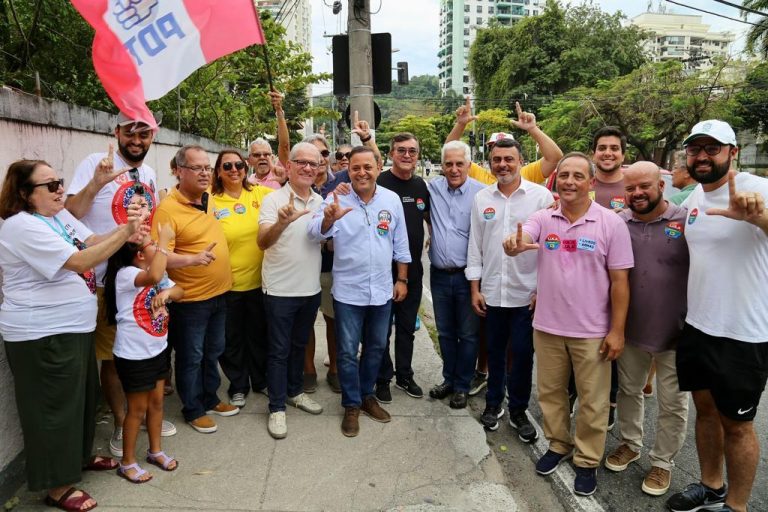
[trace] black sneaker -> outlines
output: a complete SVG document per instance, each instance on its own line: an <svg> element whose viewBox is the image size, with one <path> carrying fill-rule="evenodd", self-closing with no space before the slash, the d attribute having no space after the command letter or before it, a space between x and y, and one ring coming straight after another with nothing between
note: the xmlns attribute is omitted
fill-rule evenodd
<svg viewBox="0 0 768 512"><path fill-rule="evenodd" d="M519 439L526 443L533 443L539 438L538 433L529 420L527 416L526 411L523 409L516 411L510 411L509 423L511 427L517 430Z"/></svg>
<svg viewBox="0 0 768 512"><path fill-rule="evenodd" d="M500 406L486 406L485 410L481 416L480 421L484 428L490 431L496 431L499 427L498 419L504 416L504 409Z"/></svg>
<svg viewBox="0 0 768 512"><path fill-rule="evenodd" d="M549 475L555 471L560 463L571 458L572 456L572 452L565 454L560 454L551 450L547 450L543 456L537 461L535 468L537 473L541 475Z"/></svg>
<svg viewBox="0 0 768 512"><path fill-rule="evenodd" d="M614 428L616 421L616 406L612 405L610 407L609 413L607 430L610 431Z"/></svg>
<svg viewBox="0 0 768 512"><path fill-rule="evenodd" d="M587 468L576 466L574 467L576 475L574 482L574 493L583 496L591 496L596 490L597 485L596 476L596 468Z"/></svg>
<svg viewBox="0 0 768 512"><path fill-rule="evenodd" d="M468 402L468 398L467 393L463 392L455 392L449 403L449 406L454 409L461 409L466 408Z"/></svg>
<svg viewBox="0 0 768 512"><path fill-rule="evenodd" d="M454 391L452 386L445 382L444 382L433 387L429 392L430 397L437 399L443 399L451 395Z"/></svg>
<svg viewBox="0 0 768 512"><path fill-rule="evenodd" d="M480 393L481 390L487 386L487 374L482 372L476 371L474 376L470 384L470 389L468 393L469 396L475 396Z"/></svg>
<svg viewBox="0 0 768 512"><path fill-rule="evenodd" d="M388 404L392 402L392 397L390 389L390 382L380 382L376 384L375 391L375 395L377 400L381 403Z"/></svg>
<svg viewBox="0 0 768 512"><path fill-rule="evenodd" d="M410 396L416 398L423 398L423 392L421 388L415 382L412 377L406 380L397 380L395 385L399 388L406 392Z"/></svg>
<svg viewBox="0 0 768 512"><path fill-rule="evenodd" d="M701 510L721 510L727 495L727 484L724 484L722 488L718 490L713 489L701 483L691 483L684 490L671 496L665 503L671 512L691 512Z"/></svg>

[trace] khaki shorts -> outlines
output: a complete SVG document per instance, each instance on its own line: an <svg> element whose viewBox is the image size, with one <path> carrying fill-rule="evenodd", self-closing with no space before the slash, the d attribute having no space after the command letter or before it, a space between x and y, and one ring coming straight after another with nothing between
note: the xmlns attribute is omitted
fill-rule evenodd
<svg viewBox="0 0 768 512"><path fill-rule="evenodd" d="M323 315L332 319L334 319L333 296L332 298L331 290L333 281L331 272L325 272L320 274L321 294L321 299L320 310Z"/></svg>
<svg viewBox="0 0 768 512"><path fill-rule="evenodd" d="M113 360L113 350L116 333L116 325L109 325L107 318L106 305L103 287L96 287L98 306L97 321L95 333L95 348L96 358L98 361L109 360Z"/></svg>

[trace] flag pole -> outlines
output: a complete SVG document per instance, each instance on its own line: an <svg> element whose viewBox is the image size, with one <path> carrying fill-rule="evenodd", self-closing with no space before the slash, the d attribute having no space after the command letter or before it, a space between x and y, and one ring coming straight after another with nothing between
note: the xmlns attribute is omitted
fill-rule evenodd
<svg viewBox="0 0 768 512"><path fill-rule="evenodd" d="M261 26L259 15L254 2L252 4L253 10L259 30L261 33L263 42L262 46L263 52L263 56L265 64L270 91L275 91L273 83L271 69L269 61L267 46L267 41Z"/></svg>

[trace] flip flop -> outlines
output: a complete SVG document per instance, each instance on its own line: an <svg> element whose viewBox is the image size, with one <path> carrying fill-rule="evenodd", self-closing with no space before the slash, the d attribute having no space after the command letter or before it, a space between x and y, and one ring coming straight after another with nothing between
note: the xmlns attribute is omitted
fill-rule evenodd
<svg viewBox="0 0 768 512"><path fill-rule="evenodd" d="M162 451L156 453L152 453L147 449L147 454L146 461L166 471L175 471L178 467L178 461L172 457L168 456ZM170 464L176 460L176 466L170 469L169 468ZM162 464L158 459L161 457L166 461Z"/></svg>
<svg viewBox="0 0 768 512"><path fill-rule="evenodd" d="M86 508L81 508L84 502L85 502L92 498L89 494L81 490L82 495L78 497L71 497L72 494L79 490L74 487L70 487L58 500L54 499L50 495L46 495L45 500L45 504L49 506L58 508L67 512L85 512L91 510L98 505L96 504Z"/></svg>
<svg viewBox="0 0 768 512"><path fill-rule="evenodd" d="M118 468L119 462L111 457L97 456L93 456L89 461L83 468L85 470L97 471L112 470Z"/></svg>
<svg viewBox="0 0 768 512"><path fill-rule="evenodd" d="M145 480L140 479L141 476L146 475L148 471L141 469L137 462L129 465L125 466L121 464L117 470L117 475L127 480L132 483L137 484L142 484L148 482L152 480L152 476ZM136 473L131 478L126 472L131 469L135 469Z"/></svg>

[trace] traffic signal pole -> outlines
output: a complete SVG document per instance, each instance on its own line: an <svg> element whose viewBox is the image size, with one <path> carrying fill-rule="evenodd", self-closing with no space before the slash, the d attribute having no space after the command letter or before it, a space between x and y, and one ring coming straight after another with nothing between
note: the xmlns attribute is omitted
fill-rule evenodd
<svg viewBox="0 0 768 512"><path fill-rule="evenodd" d="M367 121L373 128L374 124L373 89L372 52L370 17L370 0L348 0L349 69L350 85L350 93L349 98L351 118L356 110L359 114L359 119Z"/></svg>

